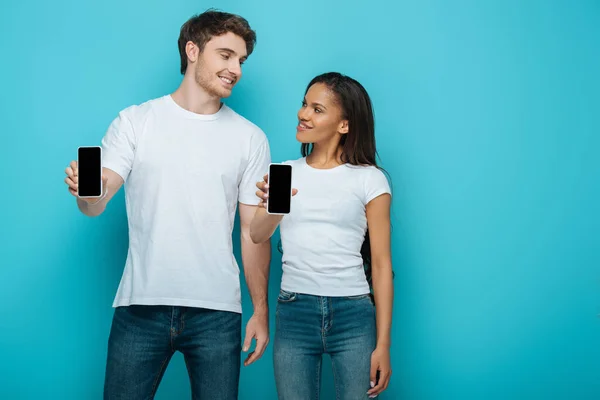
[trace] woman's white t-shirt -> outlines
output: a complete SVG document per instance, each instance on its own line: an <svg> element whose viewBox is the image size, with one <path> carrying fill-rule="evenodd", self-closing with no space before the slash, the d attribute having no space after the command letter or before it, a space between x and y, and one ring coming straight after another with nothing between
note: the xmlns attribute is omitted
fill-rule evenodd
<svg viewBox="0 0 600 400"><path fill-rule="evenodd" d="M298 189L298 193L292 199L290 214L284 216L280 225L280 232L283 250L283 272L281 288L288 291L323 296L351 296L369 293L369 286L365 275L362 257L360 253L367 229L366 206L371 200L385 193L391 193L387 179L380 169L373 166L354 166L347 163L331 169L317 169L308 165L305 158L292 161L286 161L285 164L292 165L292 187Z"/></svg>

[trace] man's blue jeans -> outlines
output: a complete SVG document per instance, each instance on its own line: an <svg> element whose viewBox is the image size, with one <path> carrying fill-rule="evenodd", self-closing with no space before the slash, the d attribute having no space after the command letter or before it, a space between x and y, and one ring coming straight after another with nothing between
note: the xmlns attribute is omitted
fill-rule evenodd
<svg viewBox="0 0 600 400"><path fill-rule="evenodd" d="M238 395L241 349L241 317L239 313L184 307L132 305L115 309L109 341L104 392L104 399L109 400L125 399L130 400L142 400L153 399L161 379L174 352L179 351L183 353L190 379L193 400L208 399L237 400Z"/></svg>

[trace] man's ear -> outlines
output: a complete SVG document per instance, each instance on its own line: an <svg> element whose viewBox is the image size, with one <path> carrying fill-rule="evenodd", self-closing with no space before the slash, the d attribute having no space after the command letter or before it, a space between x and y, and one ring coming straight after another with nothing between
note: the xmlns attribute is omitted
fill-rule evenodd
<svg viewBox="0 0 600 400"><path fill-rule="evenodd" d="M185 48L188 59L189 62L194 63L198 60L200 52L198 47L194 42L190 41L188 41Z"/></svg>

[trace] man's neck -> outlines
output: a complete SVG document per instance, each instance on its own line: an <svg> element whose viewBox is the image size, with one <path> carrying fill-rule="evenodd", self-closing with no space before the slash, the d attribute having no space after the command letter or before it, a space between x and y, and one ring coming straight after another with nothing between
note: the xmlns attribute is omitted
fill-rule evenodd
<svg viewBox="0 0 600 400"><path fill-rule="evenodd" d="M181 107L193 113L208 115L217 113L221 106L221 99L208 93L196 83L194 79L189 75L186 74L181 84L175 92L171 95L174 101Z"/></svg>

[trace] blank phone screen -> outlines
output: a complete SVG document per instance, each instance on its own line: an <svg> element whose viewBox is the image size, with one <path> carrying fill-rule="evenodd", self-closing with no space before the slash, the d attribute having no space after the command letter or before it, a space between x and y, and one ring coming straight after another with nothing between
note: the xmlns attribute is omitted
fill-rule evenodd
<svg viewBox="0 0 600 400"><path fill-rule="evenodd" d="M271 165L269 169L269 187L268 191L269 195L268 200L268 213L287 214L290 212L291 202L291 187L292 169L291 165Z"/></svg>
<svg viewBox="0 0 600 400"><path fill-rule="evenodd" d="M78 150L78 195L81 197L99 197L102 193L102 189L101 185L102 181L101 162L101 147L80 147Z"/></svg>

